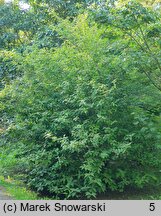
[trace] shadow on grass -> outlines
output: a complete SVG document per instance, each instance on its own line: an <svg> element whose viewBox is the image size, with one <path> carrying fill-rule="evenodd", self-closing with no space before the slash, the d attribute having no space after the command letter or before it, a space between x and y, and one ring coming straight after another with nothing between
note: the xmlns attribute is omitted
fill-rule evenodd
<svg viewBox="0 0 161 216"><path fill-rule="evenodd" d="M152 187L145 187L141 189L138 189L131 187L126 188L123 192L121 192L107 191L106 193L98 195L96 199L113 200L161 200L161 186L154 187L150 186Z"/></svg>

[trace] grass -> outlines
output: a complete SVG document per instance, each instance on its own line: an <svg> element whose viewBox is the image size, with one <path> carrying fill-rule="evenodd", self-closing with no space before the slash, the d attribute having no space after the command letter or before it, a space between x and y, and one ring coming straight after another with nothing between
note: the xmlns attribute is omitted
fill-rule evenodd
<svg viewBox="0 0 161 216"><path fill-rule="evenodd" d="M36 193L31 191L27 189L18 182L15 181L9 178L8 179L4 179L4 177L0 176L0 186L1 186L6 189L5 190L7 194L8 195L12 197L14 198L12 199L19 200L38 200L43 199L39 197Z"/></svg>

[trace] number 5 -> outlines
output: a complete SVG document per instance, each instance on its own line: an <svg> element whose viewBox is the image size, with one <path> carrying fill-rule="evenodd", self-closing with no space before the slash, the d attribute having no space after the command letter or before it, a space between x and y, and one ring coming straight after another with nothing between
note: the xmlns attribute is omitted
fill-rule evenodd
<svg viewBox="0 0 161 216"><path fill-rule="evenodd" d="M150 211L154 211L155 209L155 203L150 203L149 211L150 209Z"/></svg>

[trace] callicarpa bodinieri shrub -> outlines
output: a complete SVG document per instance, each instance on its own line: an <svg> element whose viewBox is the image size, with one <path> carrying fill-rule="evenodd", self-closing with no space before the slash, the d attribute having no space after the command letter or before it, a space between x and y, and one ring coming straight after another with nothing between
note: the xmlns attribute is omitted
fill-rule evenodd
<svg viewBox="0 0 161 216"><path fill-rule="evenodd" d="M8 139L8 143L17 150L17 159L19 163L26 162L23 168L18 171L26 176L25 180L31 188L41 193L53 195L53 197L69 199L74 198L92 198L108 190L117 191L123 191L126 186L141 187L152 184L158 184L160 180L161 159L160 150L160 143L161 133L159 125L161 120L160 115L159 101L160 93L149 81L145 74L138 71L133 56L137 49L129 38L124 39L124 31L120 30L116 31L115 27L99 25L92 21L88 22L88 16L84 14L79 16L72 22L65 20L61 21L57 27L53 26L60 36L63 43L59 48L49 49L40 49L35 46L30 52L26 51L22 59L23 65L22 69L24 74L21 78L15 80L11 87L3 90L3 94L8 95L9 99L6 108L9 116L13 119L5 135ZM152 101L157 111L156 115L152 110L146 109ZM115 32L115 37L111 36L111 31Z"/></svg>

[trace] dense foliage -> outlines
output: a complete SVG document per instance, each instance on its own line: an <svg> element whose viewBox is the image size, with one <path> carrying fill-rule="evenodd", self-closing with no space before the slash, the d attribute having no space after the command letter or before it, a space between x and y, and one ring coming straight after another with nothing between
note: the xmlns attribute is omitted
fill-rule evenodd
<svg viewBox="0 0 161 216"><path fill-rule="evenodd" d="M161 53L161 32L159 4L155 5L143 5L135 1L128 2L116 1L29 1L30 9L26 11L21 10L17 5L12 4L7 6L3 3L1 7L3 12L7 8L14 17L15 23L10 24L8 19L2 19L3 23L2 47L0 55L1 66L0 71L0 107L1 123L0 132L1 136L0 171L5 175L14 175L22 179L33 189L41 193L51 195L57 198L92 198L108 190L117 191L122 191L127 187L140 188L150 185L159 185L161 181L161 65L160 59ZM9 40L4 34L9 35L14 34L13 40Z"/></svg>

